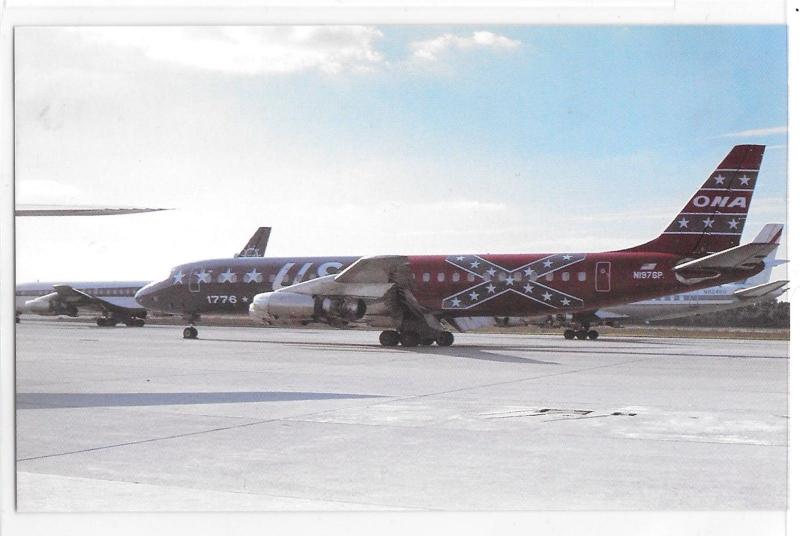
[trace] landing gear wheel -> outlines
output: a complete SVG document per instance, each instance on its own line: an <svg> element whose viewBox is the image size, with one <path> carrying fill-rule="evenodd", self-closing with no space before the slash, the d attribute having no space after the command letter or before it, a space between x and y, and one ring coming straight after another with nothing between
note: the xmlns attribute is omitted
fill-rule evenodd
<svg viewBox="0 0 800 536"><path fill-rule="evenodd" d="M420 345L423 346L428 346L432 345L435 341L435 339L431 338L423 338L422 340L421 338Z"/></svg>
<svg viewBox="0 0 800 536"><path fill-rule="evenodd" d="M570 340L574 339L576 334L575 333L572 329L566 329L564 332L564 338L568 340Z"/></svg>
<svg viewBox="0 0 800 536"><path fill-rule="evenodd" d="M198 332L196 328L192 326L188 327L183 330L183 338L186 339L196 339L198 334Z"/></svg>
<svg viewBox="0 0 800 536"><path fill-rule="evenodd" d="M586 331L584 330L580 330L575 333L575 335L576 337L581 340L585 340L586 339L588 335Z"/></svg>
<svg viewBox="0 0 800 536"><path fill-rule="evenodd" d="M417 333L413 332L405 332L400 335L400 344L404 347L414 347L420 345L420 337Z"/></svg>
<svg viewBox="0 0 800 536"><path fill-rule="evenodd" d="M386 331L382 331L379 337L379 341L382 346L396 346L400 341L400 335L397 331L387 330Z"/></svg>
<svg viewBox="0 0 800 536"><path fill-rule="evenodd" d="M599 336L599 332L593 329L591 330L589 330L587 334L589 339L592 340L596 340Z"/></svg>
<svg viewBox="0 0 800 536"><path fill-rule="evenodd" d="M447 331L443 331L437 334L436 341L437 345L446 347L452 345L454 341L454 337L452 333Z"/></svg>

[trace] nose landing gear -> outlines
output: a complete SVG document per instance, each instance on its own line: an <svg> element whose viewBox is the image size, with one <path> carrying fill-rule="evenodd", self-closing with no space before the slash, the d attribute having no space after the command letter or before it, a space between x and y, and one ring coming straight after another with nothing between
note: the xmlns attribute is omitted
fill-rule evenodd
<svg viewBox="0 0 800 536"><path fill-rule="evenodd" d="M190 326L183 329L183 338L186 339L196 339L198 335L198 333L197 329L193 326Z"/></svg>

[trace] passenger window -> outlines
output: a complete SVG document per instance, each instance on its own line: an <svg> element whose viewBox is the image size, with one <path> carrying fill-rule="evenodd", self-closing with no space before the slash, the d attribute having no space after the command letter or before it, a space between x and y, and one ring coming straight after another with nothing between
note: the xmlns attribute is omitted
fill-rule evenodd
<svg viewBox="0 0 800 536"><path fill-rule="evenodd" d="M445 278L445 274L442 272L441 272L437 274L437 281L440 282L444 282Z"/></svg>
<svg viewBox="0 0 800 536"><path fill-rule="evenodd" d="M460 273L456 272L455 271L452 275L452 282L454 282L455 283L460 281Z"/></svg>
<svg viewBox="0 0 800 536"><path fill-rule="evenodd" d="M546 281L551 282L549 281L553 281L554 277L553 273L548 273L545 277Z"/></svg>
<svg viewBox="0 0 800 536"><path fill-rule="evenodd" d="M470 282L474 282L475 280L475 276L473 273L469 273L467 276L467 280Z"/></svg>
<svg viewBox="0 0 800 536"><path fill-rule="evenodd" d="M522 274L521 272L517 272L513 274L513 279L518 282L522 280Z"/></svg>
<svg viewBox="0 0 800 536"><path fill-rule="evenodd" d="M570 273L568 272L563 272L561 275L561 280L565 282L570 280Z"/></svg>
<svg viewBox="0 0 800 536"><path fill-rule="evenodd" d="M422 278L423 282L429 282L430 280L430 273L426 273L428 272L424 273L423 274Z"/></svg>
<svg viewBox="0 0 800 536"><path fill-rule="evenodd" d="M582 272L584 271L578 273L578 280L582 282L586 281L586 272Z"/></svg>

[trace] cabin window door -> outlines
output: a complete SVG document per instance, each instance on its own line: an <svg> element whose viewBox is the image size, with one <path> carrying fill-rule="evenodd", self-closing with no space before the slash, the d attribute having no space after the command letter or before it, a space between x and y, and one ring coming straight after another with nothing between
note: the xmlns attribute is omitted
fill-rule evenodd
<svg viewBox="0 0 800 536"><path fill-rule="evenodd" d="M610 262L605 261L601 262L596 262L596 268L595 275L596 291L601 292L609 292L611 289L611 271Z"/></svg>

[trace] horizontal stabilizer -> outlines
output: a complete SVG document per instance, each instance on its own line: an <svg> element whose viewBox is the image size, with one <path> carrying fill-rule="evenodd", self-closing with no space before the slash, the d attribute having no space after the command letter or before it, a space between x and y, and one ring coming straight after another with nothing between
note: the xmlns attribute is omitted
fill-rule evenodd
<svg viewBox="0 0 800 536"><path fill-rule="evenodd" d="M732 269L746 269L754 267L759 263L772 251L779 246L775 243L758 243L755 242L741 245L694 260L683 263L674 267L673 271L680 272L698 270L710 270L719 269L723 270Z"/></svg>
<svg viewBox="0 0 800 536"><path fill-rule="evenodd" d="M780 238L783 228L783 224L766 224L752 242L759 243L779 243Z"/></svg>
<svg viewBox="0 0 800 536"><path fill-rule="evenodd" d="M780 289L788 284L789 280L780 280L778 281L763 284L738 290L733 293L735 297L742 299L749 299L762 297Z"/></svg>

